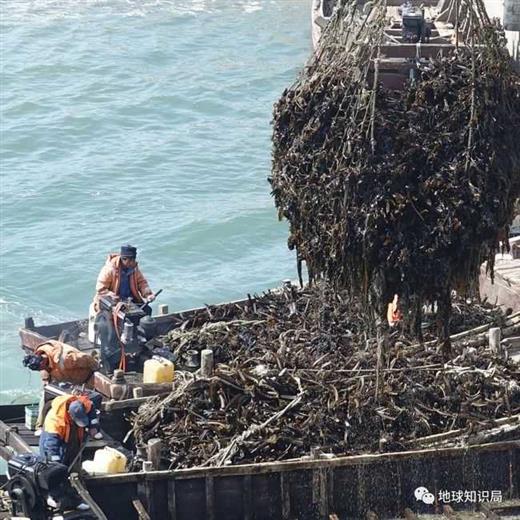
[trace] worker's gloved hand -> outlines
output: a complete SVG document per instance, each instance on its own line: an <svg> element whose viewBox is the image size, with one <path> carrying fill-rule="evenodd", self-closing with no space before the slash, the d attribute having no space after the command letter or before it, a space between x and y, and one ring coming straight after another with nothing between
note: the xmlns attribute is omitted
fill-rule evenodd
<svg viewBox="0 0 520 520"><path fill-rule="evenodd" d="M153 294L150 294L150 295L146 297L146 302L149 303L153 302L155 299L155 294L151 293Z"/></svg>

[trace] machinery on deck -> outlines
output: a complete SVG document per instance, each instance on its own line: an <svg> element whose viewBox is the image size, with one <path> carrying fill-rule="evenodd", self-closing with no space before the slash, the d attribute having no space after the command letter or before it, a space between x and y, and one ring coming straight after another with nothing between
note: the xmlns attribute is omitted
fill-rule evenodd
<svg viewBox="0 0 520 520"><path fill-rule="evenodd" d="M417 6L413 6L411 2L407 0L398 10L398 11L402 19L402 43L428 43L431 35L431 23L425 20L424 9Z"/></svg>
<svg viewBox="0 0 520 520"><path fill-rule="evenodd" d="M90 512L73 510L77 503L77 496L73 491L68 479L68 469L65 465L54 462L46 462L36 455L29 452L17 455L10 459L7 466L8 480L6 487L10 500L13 515L27 517L33 520L46 520L56 518L67 520L89 520L95 518ZM59 508L53 508L48 505L47 500L50 490L59 488L64 498Z"/></svg>
<svg viewBox="0 0 520 520"><path fill-rule="evenodd" d="M117 368L128 370L142 371L142 366L145 360L152 356L146 347L146 343L155 333L155 321L146 310L147 304L138 305L130 300L121 302L115 300L110 296L102 296L100 300L100 311L96 317L94 328L97 336L95 342L100 345L102 367L105 373L111 373Z"/></svg>

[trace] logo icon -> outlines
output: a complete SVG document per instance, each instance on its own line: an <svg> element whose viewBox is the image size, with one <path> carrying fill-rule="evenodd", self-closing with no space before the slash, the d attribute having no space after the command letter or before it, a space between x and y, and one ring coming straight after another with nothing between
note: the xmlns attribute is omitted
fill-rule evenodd
<svg viewBox="0 0 520 520"><path fill-rule="evenodd" d="M435 499L435 498L433 494L429 492L427 488L423 486L422 486L415 488L414 494L417 501L421 501L426 504L430 505L434 503Z"/></svg>

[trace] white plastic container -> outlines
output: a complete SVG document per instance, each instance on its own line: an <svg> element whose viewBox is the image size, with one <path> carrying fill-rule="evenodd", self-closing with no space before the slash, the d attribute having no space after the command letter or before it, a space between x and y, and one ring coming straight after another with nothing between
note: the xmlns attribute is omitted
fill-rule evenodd
<svg viewBox="0 0 520 520"><path fill-rule="evenodd" d="M143 383L171 383L174 378L174 364L166 359L155 356L151 359L145 361L143 373Z"/></svg>
<svg viewBox="0 0 520 520"><path fill-rule="evenodd" d="M117 450L109 447L105 447L95 452L93 461L84 461L82 466L89 474L114 474L126 472L126 466L127 460L126 456Z"/></svg>

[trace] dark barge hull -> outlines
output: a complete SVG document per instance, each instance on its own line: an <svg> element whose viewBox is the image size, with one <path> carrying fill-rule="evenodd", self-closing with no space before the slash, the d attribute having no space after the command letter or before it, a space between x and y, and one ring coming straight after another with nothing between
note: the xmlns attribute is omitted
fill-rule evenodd
<svg viewBox="0 0 520 520"><path fill-rule="evenodd" d="M132 501L138 498L152 519L193 520L245 519L266 520L295 519L327 519L334 514L341 519L362 519L370 511L376 513L380 519L402 517L406 507L420 514L431 514L442 512L442 504L429 505L416 501L413 490L422 485L437 497L438 491L499 491L503 501L518 499L520 486L520 440L462 448L435 449L387 454L354 456L315 460L293 461L213 468L199 468L182 470L90 477L85 482L92 496L110 519L138 518ZM450 504L456 509L471 509L475 504Z"/></svg>

